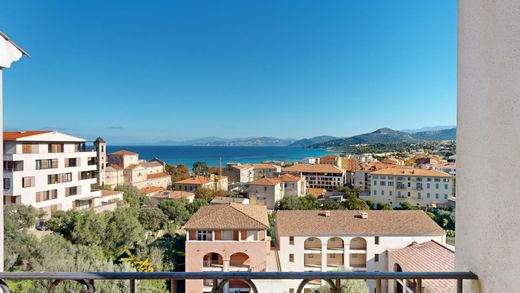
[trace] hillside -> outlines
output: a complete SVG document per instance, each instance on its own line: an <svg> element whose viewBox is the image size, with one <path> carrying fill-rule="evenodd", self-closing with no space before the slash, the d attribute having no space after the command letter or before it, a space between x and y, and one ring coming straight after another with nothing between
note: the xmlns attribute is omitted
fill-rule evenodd
<svg viewBox="0 0 520 293"><path fill-rule="evenodd" d="M338 137L330 136L315 136L317 137L307 138L301 139L296 141L289 145L289 146L302 147L306 147L315 144L322 143L333 140L338 139L340 139Z"/></svg>
<svg viewBox="0 0 520 293"><path fill-rule="evenodd" d="M359 144L386 144L409 143L415 143L423 141L446 140L454 140L456 136L456 128L434 131L429 131L414 133L410 133L394 130L387 128L382 128L373 132L354 136L346 138L337 139L325 142L310 145L309 147L314 148L346 147Z"/></svg>

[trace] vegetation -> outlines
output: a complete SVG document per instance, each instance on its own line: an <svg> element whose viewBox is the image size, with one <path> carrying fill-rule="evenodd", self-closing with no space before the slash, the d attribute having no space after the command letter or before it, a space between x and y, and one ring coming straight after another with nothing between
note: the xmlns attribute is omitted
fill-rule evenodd
<svg viewBox="0 0 520 293"><path fill-rule="evenodd" d="M140 207L120 207L112 212L96 213L91 210L81 211L56 212L48 222L48 227L53 232L39 239L27 230L34 225L38 219L38 213L33 207L20 205L9 205L4 207L5 216L5 269L11 271L80 271L171 271L183 263L184 236L175 232L168 218L161 209L147 206ZM18 281L8 283L14 292L44 292L50 284L48 281ZM128 281L96 281L96 289L100 292L127 292ZM159 279L139 282L140 292L167 292L167 284ZM67 292L74 289L78 293L78 285L74 282L63 282L56 292ZM195 210L202 202L197 202L189 211ZM163 230L160 237L153 232Z"/></svg>
<svg viewBox="0 0 520 293"><path fill-rule="evenodd" d="M138 189L134 186L130 184L123 184L125 185L120 185L115 187L114 190L123 192L123 198L126 203L131 207L142 207L148 204L149 204L149 198L146 196L139 194Z"/></svg>
<svg viewBox="0 0 520 293"><path fill-rule="evenodd" d="M165 171L171 175L172 181L172 182L176 182L182 180L190 178L190 175L189 170L187 166L183 164L175 165L177 166L169 165L167 164L165 167Z"/></svg>
<svg viewBox="0 0 520 293"><path fill-rule="evenodd" d="M205 162L198 161L193 164L192 169L193 174L197 176L206 176L210 174L209 169L209 168Z"/></svg>
<svg viewBox="0 0 520 293"><path fill-rule="evenodd" d="M277 203L277 209L282 210L314 210L318 209L325 210L368 210L369 206L363 200L359 199L359 192L354 189L345 187L337 188L337 191L343 193L344 200L340 202L333 200L318 201L316 197L311 195L307 195L303 197L285 197Z"/></svg>
<svg viewBox="0 0 520 293"><path fill-rule="evenodd" d="M205 188L201 188L195 191L195 198L205 200L209 202L214 198L218 196L227 196L230 194L226 191L218 190L213 190Z"/></svg>

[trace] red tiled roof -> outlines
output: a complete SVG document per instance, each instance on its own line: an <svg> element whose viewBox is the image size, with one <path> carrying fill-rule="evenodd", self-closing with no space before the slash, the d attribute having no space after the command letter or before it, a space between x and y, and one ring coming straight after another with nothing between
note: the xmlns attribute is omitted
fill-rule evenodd
<svg viewBox="0 0 520 293"><path fill-rule="evenodd" d="M186 229L216 229L240 229L263 230L268 228L269 224L267 210L265 206L257 205L248 205L233 203L229 204L217 205L210 205L201 207L189 220L184 227Z"/></svg>
<svg viewBox="0 0 520 293"><path fill-rule="evenodd" d="M4 132L3 135L3 139L6 140L14 140L25 137L41 134L52 132L53 131L24 131L20 132Z"/></svg>
<svg viewBox="0 0 520 293"><path fill-rule="evenodd" d="M393 250L389 250L390 257L401 267L403 271L414 272L451 272L455 270L455 255L454 250L433 240L422 243L415 243L405 248ZM456 285L454 280L423 280L423 286L429 289L433 292L440 292L442 293L455 292Z"/></svg>
<svg viewBox="0 0 520 293"><path fill-rule="evenodd" d="M210 183L210 180L208 178L201 176L197 176L193 178L190 178L174 182L174 184L182 184L197 185L201 185L205 184Z"/></svg>
<svg viewBox="0 0 520 293"><path fill-rule="evenodd" d="M154 179L164 177L168 177L171 175L165 172L161 172L161 173L148 174L147 177L147 179Z"/></svg>
<svg viewBox="0 0 520 293"><path fill-rule="evenodd" d="M273 186L281 183L281 180L278 178L261 178L250 183L250 185L260 185L265 186L263 185L269 186Z"/></svg>
<svg viewBox="0 0 520 293"><path fill-rule="evenodd" d="M130 151L124 150L119 150L121 151L117 151L110 154L108 155L124 156L132 155L136 155L138 154Z"/></svg>
<svg viewBox="0 0 520 293"><path fill-rule="evenodd" d="M326 164L296 164L292 166L285 168L282 169L283 172L294 172L311 173L315 172L316 173L343 173L346 171L342 169L332 165Z"/></svg>
<svg viewBox="0 0 520 293"><path fill-rule="evenodd" d="M101 190L101 194L103 198L104 197L122 194L122 192L120 191L105 190Z"/></svg>
<svg viewBox="0 0 520 293"><path fill-rule="evenodd" d="M303 179L290 174L284 174L279 177L280 178L282 182L298 182Z"/></svg>
<svg viewBox="0 0 520 293"><path fill-rule="evenodd" d="M164 188L157 186L148 186L150 187L145 187L138 190L139 193L142 194L146 195L152 193L156 192L160 192L160 191L164 190Z"/></svg>

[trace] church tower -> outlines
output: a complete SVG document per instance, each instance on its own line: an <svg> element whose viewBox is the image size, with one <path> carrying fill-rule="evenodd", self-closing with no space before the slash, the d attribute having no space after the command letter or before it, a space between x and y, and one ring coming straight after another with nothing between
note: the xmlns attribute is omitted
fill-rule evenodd
<svg viewBox="0 0 520 293"><path fill-rule="evenodd" d="M106 146L106 142L100 137L99 137L95 140L94 145L94 150L96 151L97 155L97 184L101 186L105 185L105 171L107 164Z"/></svg>

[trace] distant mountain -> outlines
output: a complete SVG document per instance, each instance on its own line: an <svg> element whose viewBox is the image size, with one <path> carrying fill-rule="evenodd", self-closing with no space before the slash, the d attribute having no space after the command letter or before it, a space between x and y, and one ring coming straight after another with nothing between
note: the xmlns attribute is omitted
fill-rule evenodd
<svg viewBox="0 0 520 293"><path fill-rule="evenodd" d="M423 140L430 141L451 140L455 140L456 138L456 128L452 128L450 129L446 129L434 131L427 131L419 132L412 134L417 138Z"/></svg>
<svg viewBox="0 0 520 293"><path fill-rule="evenodd" d="M306 147L315 144L322 143L333 140L338 139L340 139L338 137L330 136L315 136L317 137L307 138L301 139L296 141L289 145L289 146L302 147Z"/></svg>
<svg viewBox="0 0 520 293"><path fill-rule="evenodd" d="M456 126L435 126L431 127L424 127L417 129L407 129L401 130L399 131L410 133L414 133L432 131L436 131L440 130L451 129L456 128Z"/></svg>
<svg viewBox="0 0 520 293"><path fill-rule="evenodd" d="M401 131L398 131L387 128L382 128L373 132L350 137L337 139L311 145L308 147L315 148L343 147L360 144L384 144L407 143L415 143L423 141L446 140L454 140L456 136L456 128L434 131L429 131L414 133L409 133Z"/></svg>
<svg viewBox="0 0 520 293"><path fill-rule="evenodd" d="M194 146L287 146L291 144L296 140L292 139L283 139L271 137L256 137L252 138L243 139L235 140L218 140L214 141L202 142L191 144Z"/></svg>

